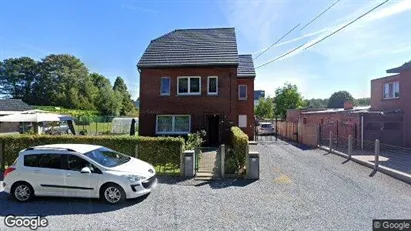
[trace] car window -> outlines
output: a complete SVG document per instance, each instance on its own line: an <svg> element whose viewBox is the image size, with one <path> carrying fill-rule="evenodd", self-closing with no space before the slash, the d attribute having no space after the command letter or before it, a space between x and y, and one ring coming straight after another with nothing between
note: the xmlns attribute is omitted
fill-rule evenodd
<svg viewBox="0 0 411 231"><path fill-rule="evenodd" d="M271 128L272 127L271 124L262 124L262 128Z"/></svg>
<svg viewBox="0 0 411 231"><path fill-rule="evenodd" d="M39 161L39 167L44 168L59 169L63 169L61 163L61 154L43 154L40 160Z"/></svg>
<svg viewBox="0 0 411 231"><path fill-rule="evenodd" d="M32 154L30 155L25 155L24 158L24 166L31 167L38 167L39 165L39 160L41 159L42 155L40 154Z"/></svg>
<svg viewBox="0 0 411 231"><path fill-rule="evenodd" d="M85 167L89 167L92 173L101 173L101 170L96 167L92 164L90 163L86 160L80 157L73 155L67 155L67 168L68 170L77 171L81 171L81 169Z"/></svg>
<svg viewBox="0 0 411 231"><path fill-rule="evenodd" d="M102 165L106 167L114 167L123 164L127 162L131 159L130 157L125 155L106 148L100 148L84 154L84 155Z"/></svg>

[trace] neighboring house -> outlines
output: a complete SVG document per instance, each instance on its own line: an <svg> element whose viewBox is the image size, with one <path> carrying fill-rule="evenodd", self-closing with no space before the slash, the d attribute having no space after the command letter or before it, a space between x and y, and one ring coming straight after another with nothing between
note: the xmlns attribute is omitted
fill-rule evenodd
<svg viewBox="0 0 411 231"><path fill-rule="evenodd" d="M254 106L257 106L258 104L259 99L261 98L265 98L265 91L263 90L255 90L254 93Z"/></svg>
<svg viewBox="0 0 411 231"><path fill-rule="evenodd" d="M403 121L398 121L388 126L392 129L397 131L401 134L404 130L403 139L404 146L411 147L411 90L411 60L401 66L387 70L387 74L395 74L385 77L371 80L371 110L380 111L387 113L391 113L403 114Z"/></svg>
<svg viewBox="0 0 411 231"><path fill-rule="evenodd" d="M14 114L19 113L23 111L32 110L32 107L22 101L23 100L17 99L0 99L0 116L2 116ZM0 133L17 132L19 131L19 124L17 123L0 123Z"/></svg>
<svg viewBox="0 0 411 231"><path fill-rule="evenodd" d="M216 145L222 142L227 136L231 126L240 126L251 140L254 134L254 113L253 100L255 72L251 55L239 55L237 45L235 28L211 28L209 29L178 29L163 35L151 41L137 65L140 75L140 96L139 135L146 136L173 135L183 135L203 129L207 132L207 145Z"/></svg>
<svg viewBox="0 0 411 231"><path fill-rule="evenodd" d="M407 91L411 88L411 61L399 67L387 70L388 74L395 74L385 77L371 80L371 107L353 107L352 104L344 104L345 108L337 109L317 109L291 110L287 111L287 121L290 122L315 125L322 124L324 136L330 131L344 138L351 134L353 138L371 141L378 139L383 143L399 146L411 147L411 91Z"/></svg>

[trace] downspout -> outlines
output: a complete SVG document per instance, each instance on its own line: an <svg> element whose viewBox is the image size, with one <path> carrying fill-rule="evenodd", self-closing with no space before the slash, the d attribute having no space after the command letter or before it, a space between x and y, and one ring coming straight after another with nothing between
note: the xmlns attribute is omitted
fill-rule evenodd
<svg viewBox="0 0 411 231"><path fill-rule="evenodd" d="M364 117L362 113L361 115L361 149L363 150L364 133Z"/></svg>

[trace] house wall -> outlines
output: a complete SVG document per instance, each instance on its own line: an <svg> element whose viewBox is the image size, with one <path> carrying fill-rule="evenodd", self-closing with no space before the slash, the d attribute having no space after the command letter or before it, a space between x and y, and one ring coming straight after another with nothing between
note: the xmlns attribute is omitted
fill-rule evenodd
<svg viewBox="0 0 411 231"><path fill-rule="evenodd" d="M207 128L206 115L219 115L222 126L220 126L220 138L224 138L231 126L238 126L238 112L250 113L248 106L248 102L241 102L241 106L237 110L238 96L237 67L191 67L189 68L140 69L140 105L139 128L139 134L143 136L155 136L156 115L163 114L187 114L191 115L191 132ZM193 95L185 96L177 95L177 76L201 76L201 95ZM207 95L207 76L218 76L218 95ZM171 83L170 92L170 96L160 96L161 77L170 77ZM249 81L246 85L250 84L247 90L249 95L248 101L253 105L253 81ZM246 118L253 118L253 110L251 114Z"/></svg>
<svg viewBox="0 0 411 231"><path fill-rule="evenodd" d="M248 136L250 140L253 140L254 138L255 123L254 116L254 78L238 78L237 81L237 85L246 85L247 87L247 100L238 100L238 95L237 98L237 114L240 115L247 115L247 128L241 128ZM237 119L237 125L238 123L238 117ZM237 88L237 93L238 91L238 86Z"/></svg>
<svg viewBox="0 0 411 231"><path fill-rule="evenodd" d="M377 79L371 80L371 110L379 111L383 111L387 112L399 109L403 112L403 120L404 136L403 138L405 146L411 147L411 90L411 70L408 70L396 75L386 77ZM399 81L400 93L400 97L396 99L383 99L383 88L384 84L392 81Z"/></svg>

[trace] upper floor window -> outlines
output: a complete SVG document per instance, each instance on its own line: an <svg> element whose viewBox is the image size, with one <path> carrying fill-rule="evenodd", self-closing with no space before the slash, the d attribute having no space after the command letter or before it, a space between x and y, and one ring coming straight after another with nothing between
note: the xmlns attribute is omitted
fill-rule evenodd
<svg viewBox="0 0 411 231"><path fill-rule="evenodd" d="M218 77L216 76L209 76L208 79L208 94L211 95L217 95L218 93Z"/></svg>
<svg viewBox="0 0 411 231"><path fill-rule="evenodd" d="M201 93L201 78L199 77L178 77L177 92L178 95L200 95Z"/></svg>
<svg viewBox="0 0 411 231"><path fill-rule="evenodd" d="M168 77L162 77L161 80L161 84L160 95L170 95L170 78Z"/></svg>
<svg viewBox="0 0 411 231"><path fill-rule="evenodd" d="M240 85L239 84L238 89L239 100L247 100L247 85Z"/></svg>
<svg viewBox="0 0 411 231"><path fill-rule="evenodd" d="M392 99L399 98L399 81L394 82L386 83L384 84L383 95L383 99Z"/></svg>

